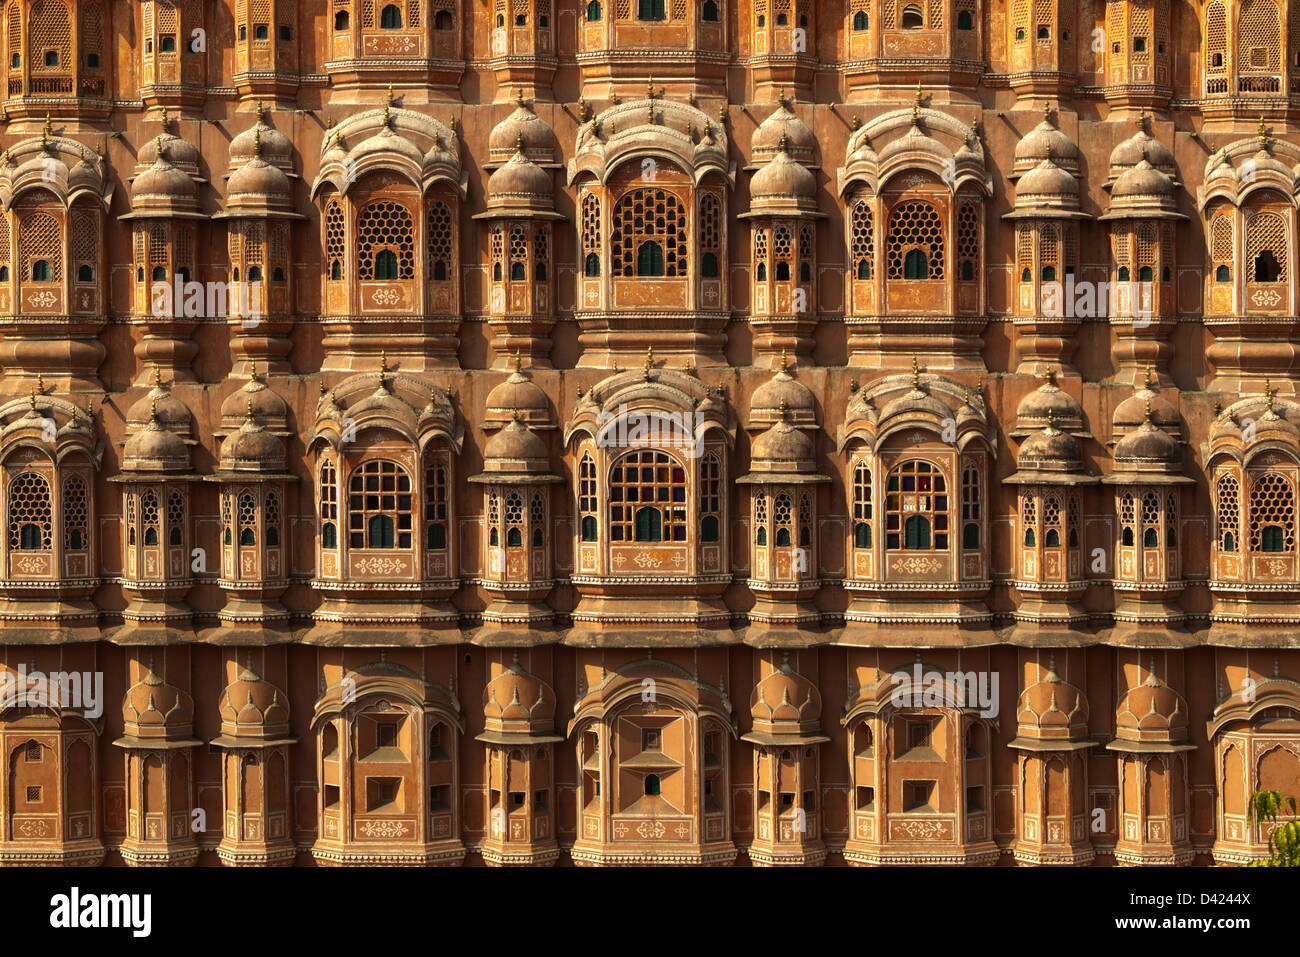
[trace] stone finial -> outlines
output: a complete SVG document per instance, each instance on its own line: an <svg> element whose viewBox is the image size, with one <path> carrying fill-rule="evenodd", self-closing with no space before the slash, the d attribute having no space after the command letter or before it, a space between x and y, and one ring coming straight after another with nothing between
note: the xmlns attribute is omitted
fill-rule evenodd
<svg viewBox="0 0 1300 957"><path fill-rule="evenodd" d="M246 422L251 424L255 422L254 415L254 410L253 401L251 397L247 400L246 407Z"/></svg>
<svg viewBox="0 0 1300 957"><path fill-rule="evenodd" d="M783 348L780 360L780 371L787 374L788 368L787 350Z"/></svg>
<svg viewBox="0 0 1300 957"><path fill-rule="evenodd" d="M1269 140L1269 131L1265 124L1264 116L1261 114L1259 120L1257 131L1257 136L1259 140L1261 151L1267 151Z"/></svg>
<svg viewBox="0 0 1300 957"><path fill-rule="evenodd" d="M783 132L779 141L778 146L779 153L788 153L788 141L787 134Z"/></svg>
<svg viewBox="0 0 1300 957"><path fill-rule="evenodd" d="M525 105L525 101L524 92L521 85L516 88L516 103L519 108L523 108Z"/></svg>
<svg viewBox="0 0 1300 957"><path fill-rule="evenodd" d="M1051 386L1055 386L1055 371L1050 365L1044 370L1043 379L1045 384Z"/></svg>
<svg viewBox="0 0 1300 957"><path fill-rule="evenodd" d="M1144 387L1149 390L1153 380L1153 368L1149 363L1146 367L1144 375Z"/></svg>
<svg viewBox="0 0 1300 957"><path fill-rule="evenodd" d="M916 355L913 353L912 360L912 387L914 391L919 391L919 367Z"/></svg>
<svg viewBox="0 0 1300 957"><path fill-rule="evenodd" d="M150 413L150 421L153 425L157 423L156 399L151 399Z"/></svg>
<svg viewBox="0 0 1300 957"><path fill-rule="evenodd" d="M649 381L654 362L653 351L653 346L648 346L643 371L645 381Z"/></svg>

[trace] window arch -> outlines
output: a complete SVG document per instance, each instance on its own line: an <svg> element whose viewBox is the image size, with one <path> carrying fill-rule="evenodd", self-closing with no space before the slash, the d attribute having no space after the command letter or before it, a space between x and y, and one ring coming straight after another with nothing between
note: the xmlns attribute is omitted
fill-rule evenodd
<svg viewBox="0 0 1300 957"><path fill-rule="evenodd" d="M22 472L10 481L8 497L8 517L10 549L45 550L52 548L52 508L50 484L44 476L34 472Z"/></svg>
<svg viewBox="0 0 1300 957"><path fill-rule="evenodd" d="M1255 282L1286 282L1288 277L1289 247L1288 227L1282 216L1273 212L1256 212L1248 218L1246 228L1247 261L1251 280Z"/></svg>
<svg viewBox="0 0 1300 957"><path fill-rule="evenodd" d="M705 0L701 8L701 20L708 22L718 22L720 18L719 4L714 0Z"/></svg>
<svg viewBox="0 0 1300 957"><path fill-rule="evenodd" d="M615 463L610 472L608 500L610 504L610 542L684 542L686 538L687 481L685 468L673 457L662 451L643 449L628 452Z"/></svg>
<svg viewBox="0 0 1300 957"><path fill-rule="evenodd" d="M637 19L643 21L663 21L665 17L665 0L638 0L637 11Z"/></svg>
<svg viewBox="0 0 1300 957"><path fill-rule="evenodd" d="M447 281L453 277L454 253L453 219L448 204L435 199L429 205L426 221L426 231L429 267L429 278L435 281Z"/></svg>
<svg viewBox="0 0 1300 957"><path fill-rule="evenodd" d="M937 465L921 460L908 460L896 466L889 474L886 487L886 547L892 551L900 548L946 550L949 544L949 506L945 475Z"/></svg>
<svg viewBox="0 0 1300 957"><path fill-rule="evenodd" d="M332 197L325 205L324 228L326 243L326 258L329 264L330 280L342 280L346 250L346 237L344 209L340 201Z"/></svg>
<svg viewBox="0 0 1300 957"><path fill-rule="evenodd" d="M43 212L33 212L21 220L19 227L19 238L22 267L22 276L38 282L58 282L62 280L62 232L59 222L53 215Z"/></svg>
<svg viewBox="0 0 1300 957"><path fill-rule="evenodd" d="M870 548L872 543L873 506L872 499L872 473L866 461L860 461L854 466L853 483L854 538L854 545L858 548Z"/></svg>
<svg viewBox="0 0 1300 957"><path fill-rule="evenodd" d="M981 544L982 508L982 490L978 468L973 465L967 465L962 472L962 547L968 549L979 548Z"/></svg>
<svg viewBox="0 0 1300 957"><path fill-rule="evenodd" d="M256 503L253 493L249 490L244 490L238 495L236 513L240 547L256 546L257 542L257 512Z"/></svg>
<svg viewBox="0 0 1300 957"><path fill-rule="evenodd" d="M942 220L936 208L928 202L914 200L900 203L891 212L889 221L888 264L888 278L892 280L901 279L927 279L936 280L944 278L944 234ZM922 275L908 275L909 271L922 270Z"/></svg>
<svg viewBox="0 0 1300 957"><path fill-rule="evenodd" d="M599 0L591 0L586 9L586 18L588 22L601 22L603 15L603 9Z"/></svg>
<svg viewBox="0 0 1300 957"><path fill-rule="evenodd" d="M700 541L707 543L718 542L720 538L720 530L722 503L721 464L717 456L710 452L701 459L699 507L700 519Z"/></svg>
<svg viewBox="0 0 1300 957"><path fill-rule="evenodd" d="M448 473L443 463L435 461L425 468L425 492L424 501L426 549L442 549L447 547L449 514L448 485Z"/></svg>
<svg viewBox="0 0 1300 957"><path fill-rule="evenodd" d="M865 198L854 203L851 222L851 246L856 278L860 280L869 280L872 276L874 252L873 214L869 203Z"/></svg>
<svg viewBox="0 0 1300 957"><path fill-rule="evenodd" d="M412 487L409 473L399 464L388 460L374 459L357 466L350 476L348 507L350 547L371 549L390 548L410 548L412 544Z"/></svg>
<svg viewBox="0 0 1300 957"><path fill-rule="evenodd" d="M63 480L61 502L63 525L64 547L70 551L79 551L88 548L89 512L89 500L87 482L79 475L70 475Z"/></svg>
<svg viewBox="0 0 1300 957"><path fill-rule="evenodd" d="M900 27L905 30L913 30L922 29L924 25L924 21L921 7L917 4L908 4L903 8L900 20Z"/></svg>
<svg viewBox="0 0 1300 957"><path fill-rule="evenodd" d="M184 544L183 538L186 521L186 501L184 493L179 489L174 488L169 492L167 517L168 531L168 544L172 546L180 546Z"/></svg>
<svg viewBox="0 0 1300 957"><path fill-rule="evenodd" d="M383 29L401 29L403 24L402 21L402 13L399 7L394 4L388 4L381 9L379 26Z"/></svg>
<svg viewBox="0 0 1300 957"><path fill-rule="evenodd" d="M594 192L585 192L582 198L581 209L581 228L582 248L585 255L584 262L584 274L588 277L600 277L600 258L602 239L600 199Z"/></svg>
<svg viewBox="0 0 1300 957"><path fill-rule="evenodd" d="M662 246L654 240L648 240L641 243L637 250L637 257L636 276L641 277L661 277L665 275L664 256Z"/></svg>
<svg viewBox="0 0 1300 957"><path fill-rule="evenodd" d="M1266 472L1255 480L1251 486L1249 505L1250 546L1253 551L1293 553L1295 549L1295 492L1291 480L1278 472Z"/></svg>
<svg viewBox="0 0 1300 957"><path fill-rule="evenodd" d="M145 491L141 497L140 520L143 545L153 547L159 545L160 535L160 510L159 503L156 493L151 489Z"/></svg>
<svg viewBox="0 0 1300 957"><path fill-rule="evenodd" d="M869 19L867 11L863 10L859 10L853 14L852 25L853 31L866 31L869 27Z"/></svg>
<svg viewBox="0 0 1300 957"><path fill-rule="evenodd" d="M1119 518L1121 530L1121 546L1130 547L1135 544L1136 510L1136 502L1133 494L1127 492L1121 497L1119 511Z"/></svg>
<svg viewBox="0 0 1300 957"><path fill-rule="evenodd" d="M1238 551L1240 538L1240 486L1235 476L1226 472L1218 479L1215 489L1215 510L1218 546L1220 551L1229 553Z"/></svg>

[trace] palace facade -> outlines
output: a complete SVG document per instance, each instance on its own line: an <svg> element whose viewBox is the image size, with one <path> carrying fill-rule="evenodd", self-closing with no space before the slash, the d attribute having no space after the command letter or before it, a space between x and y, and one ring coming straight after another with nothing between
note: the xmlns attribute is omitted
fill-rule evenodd
<svg viewBox="0 0 1300 957"><path fill-rule="evenodd" d="M0 101L0 677L24 694L0 701L0 864L1117 864L1240 863L1266 856L1268 835L1247 814L1253 790L1300 792L1300 236L1300 13L1286 0L482 0L10 0L2 6L6 85ZM61 682L69 672L103 677L97 705ZM931 694L900 697L896 673L923 676Z"/></svg>

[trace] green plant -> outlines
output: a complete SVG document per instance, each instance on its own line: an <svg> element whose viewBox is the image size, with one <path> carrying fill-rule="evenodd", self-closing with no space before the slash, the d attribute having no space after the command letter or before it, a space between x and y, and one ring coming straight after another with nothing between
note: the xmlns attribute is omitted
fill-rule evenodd
<svg viewBox="0 0 1300 957"><path fill-rule="evenodd" d="M1269 836L1269 858L1253 862L1249 866L1300 867L1300 820L1292 820L1275 827ZM1252 820L1261 823L1276 822L1279 811L1287 807L1292 816L1297 815L1297 801L1295 797L1286 795L1279 791L1259 791L1252 796L1250 807Z"/></svg>

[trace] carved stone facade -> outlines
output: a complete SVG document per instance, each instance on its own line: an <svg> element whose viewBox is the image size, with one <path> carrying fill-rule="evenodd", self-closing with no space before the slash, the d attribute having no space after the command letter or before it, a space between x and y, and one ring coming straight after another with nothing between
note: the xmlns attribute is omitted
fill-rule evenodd
<svg viewBox="0 0 1300 957"><path fill-rule="evenodd" d="M1300 13L1286 0L1051 2L968 0L492 0L144 0L7 0L0 180L0 677L26 691L0 701L0 864L897 864L1249 862L1266 854L1267 835L1247 814L1254 789L1300 790L1300 368L1300 107ZM57 675L102 676L101 714Z"/></svg>

